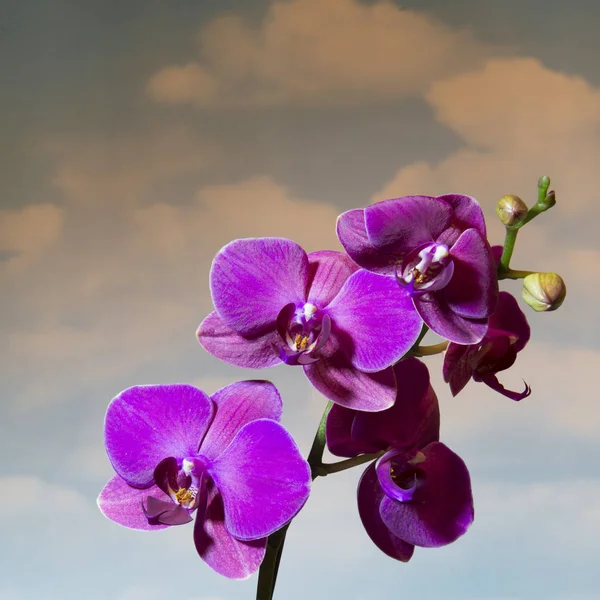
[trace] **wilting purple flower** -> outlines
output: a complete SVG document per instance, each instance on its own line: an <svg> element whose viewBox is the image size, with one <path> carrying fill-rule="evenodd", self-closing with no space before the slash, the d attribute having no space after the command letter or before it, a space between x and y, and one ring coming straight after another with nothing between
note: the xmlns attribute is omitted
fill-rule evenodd
<svg viewBox="0 0 600 600"><path fill-rule="evenodd" d="M282 403L277 389L267 381L242 381L223 388L210 397L196 387L181 384L137 386L123 391L108 406L105 423L105 444L108 456L116 473L99 495L98 504L105 516L123 526L143 530L153 530L190 522L195 512L194 541L199 555L217 572L230 578L246 578L258 569L265 553L266 537L291 520L303 505L309 494L311 477L310 470L289 433L277 421L281 418Z"/></svg>
<svg viewBox="0 0 600 600"><path fill-rule="evenodd" d="M415 342L421 327L421 321L408 296L398 293L394 280L361 270L343 253L331 251L314 252L308 255L296 242L280 238L237 239L220 250L213 261L210 277L211 290L215 309L201 324L197 334L200 343L208 352L234 365L252 368L268 367L282 362L291 365L301 365L312 384L333 402L367 411L383 410L393 403L396 392L394 373L390 366L401 358Z"/></svg>
<svg viewBox="0 0 600 600"><path fill-rule="evenodd" d="M451 393L455 396L462 390L471 378L479 382L483 382L493 389L513 400L521 400L531 394L531 388L526 384L523 392L516 392L505 389L497 379L496 374L511 367L515 362L517 355L526 345L530 337L530 329L525 316L514 297L507 292L500 292L496 310L490 318L488 331L480 343L466 346L452 343L447 348L443 366L444 379L450 386Z"/></svg>
<svg viewBox="0 0 600 600"><path fill-rule="evenodd" d="M413 196L382 201L361 209L349 210L338 217L337 233L340 241L351 258L362 268L384 275L394 276L412 298L416 308L426 324L436 333L456 343L465 344L476 343L482 339L487 329L487 319L494 309L497 301L498 287L496 272L486 235L485 223L481 209L475 199L462 195L450 194L437 197Z"/></svg>
<svg viewBox="0 0 600 600"><path fill-rule="evenodd" d="M438 441L440 420L437 398L430 384L427 368L415 358L408 358L395 366L398 383L398 394L395 404L389 409L376 413L363 413L334 405L328 416L326 427L327 444L333 454L350 457L369 452L386 451L364 471L358 486L358 505L360 517L369 536L382 551L393 558L406 562L412 557L415 546L438 547L451 543L466 532L474 517L474 512L469 473L462 459Z"/></svg>

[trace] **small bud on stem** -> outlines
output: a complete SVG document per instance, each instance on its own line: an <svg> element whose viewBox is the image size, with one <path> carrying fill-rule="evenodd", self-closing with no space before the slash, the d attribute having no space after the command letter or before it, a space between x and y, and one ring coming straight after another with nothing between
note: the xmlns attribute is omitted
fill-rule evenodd
<svg viewBox="0 0 600 600"><path fill-rule="evenodd" d="M522 221L526 216L528 212L528 208L524 201L518 196L510 194L502 197L498 202L496 208L496 213L503 224L507 226L513 226Z"/></svg>
<svg viewBox="0 0 600 600"><path fill-rule="evenodd" d="M566 295L566 286L562 278L557 273L534 273L525 277L523 281L522 296L526 303L537 312L553 311L560 307L564 300Z"/></svg>

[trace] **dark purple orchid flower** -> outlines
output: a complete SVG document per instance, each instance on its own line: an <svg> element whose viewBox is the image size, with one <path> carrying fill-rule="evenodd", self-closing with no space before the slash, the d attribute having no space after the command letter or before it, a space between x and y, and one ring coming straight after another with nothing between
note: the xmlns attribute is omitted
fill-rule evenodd
<svg viewBox="0 0 600 600"><path fill-rule="evenodd" d="M511 367L514 363L518 353L525 347L530 337L530 329L525 316L514 297L507 292L500 292L497 309L490 318L488 331L480 343L466 346L452 343L447 348L443 366L443 378L450 386L451 393L455 396L463 389L471 378L479 382L483 382L493 389L513 400L518 401L530 395L532 389L526 384L523 392L507 391L498 380L496 374Z"/></svg>
<svg viewBox="0 0 600 600"><path fill-rule="evenodd" d="M277 421L281 418L282 404L278 391L271 383L264 381L242 381L223 388L210 397L195 387L184 384L136 386L123 391L108 406L105 423L105 443L108 456L116 473L99 495L98 504L104 515L118 524L135 529L154 530L190 522L195 512L194 539L196 549L205 562L220 574L237 579L247 578L258 569L264 556L267 537L293 518L308 498L311 479L310 469L289 433Z"/></svg>
<svg viewBox="0 0 600 600"><path fill-rule="evenodd" d="M361 270L344 253L331 251L314 252L309 255L295 242L280 238L237 239L220 250L213 261L210 277L211 289L215 310L201 324L197 333L200 344L210 353L227 362L241 367L262 368L278 364L301 365L312 384L332 402L367 411L382 410L392 405L396 394L396 384L392 365L406 353L417 339L422 323L407 294L398 294L394 280Z"/></svg>
<svg viewBox="0 0 600 600"><path fill-rule="evenodd" d="M394 366L398 382L398 394L395 404L389 409L376 413L364 413L333 405L327 419L326 428L327 445L333 454L350 457L369 452L386 451L381 457L367 467L358 485L358 508L363 525L374 543L390 557L406 562L412 557L415 546L438 547L451 543L464 534L473 521L474 513L469 473L462 459L439 441L440 414L437 398L429 382L429 375L426 366L415 358L408 358Z"/></svg>
<svg viewBox="0 0 600 600"><path fill-rule="evenodd" d="M450 194L437 197L412 196L382 201L361 209L351 210L340 215L337 226L338 238L351 258L364 269L387 276L394 276L404 290L412 297L415 306L425 323L437 334L459 344L472 344L481 340L487 329L487 320L495 308L498 292L496 272L486 234L485 222L480 206L473 198L464 195Z"/></svg>

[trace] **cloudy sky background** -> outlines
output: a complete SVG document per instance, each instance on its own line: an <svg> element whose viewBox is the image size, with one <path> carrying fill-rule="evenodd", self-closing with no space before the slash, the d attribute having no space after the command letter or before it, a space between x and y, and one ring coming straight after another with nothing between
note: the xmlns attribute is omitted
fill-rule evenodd
<svg viewBox="0 0 600 600"><path fill-rule="evenodd" d="M526 378L534 394L518 405L473 382L454 400L440 380L441 356L427 360L442 407L442 439L465 459L472 473L477 518L467 536L443 550L418 550L409 565L395 562L376 550L358 522L354 493L360 469L316 481L311 499L289 532L276 597L295 600L396 598L494 600L588 600L600 598L600 408L595 385L600 362L597 309L600 276L598 166L600 159L599 5L591 0L482 2L317 0L165 2L154 0L56 2L1 0L0 7L1 136L0 141L0 361L2 393L0 441L0 600L79 599L153 600L169 596L189 600L253 599L256 580L232 582L215 575L195 554L189 527L149 535L122 529L103 518L94 501L111 472L102 444L103 417L108 401L122 389L138 383L190 382L210 392L236 380L257 377L273 379L285 399L284 421L306 452L325 402L296 369L281 367L259 372L232 368L205 354L195 340L195 329L211 308L207 277L213 253L233 238L275 235L292 238L309 250L336 248L335 215L389 196L458 192L476 196L488 218L491 243L502 243L502 228L493 220L497 198L512 192L533 203L539 175L550 175L558 204L521 231L513 266L561 273L568 285L568 298L559 312L539 315L527 309L534 337L504 381L515 388ZM502 286L519 295L518 282Z"/></svg>

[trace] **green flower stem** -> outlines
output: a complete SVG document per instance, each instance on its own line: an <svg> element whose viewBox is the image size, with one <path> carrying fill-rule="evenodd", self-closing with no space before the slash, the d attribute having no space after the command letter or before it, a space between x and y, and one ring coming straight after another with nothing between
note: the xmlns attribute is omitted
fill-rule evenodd
<svg viewBox="0 0 600 600"><path fill-rule="evenodd" d="M265 556L259 570L256 600L272 600L285 539L290 522L279 530L269 536L266 549ZM332 405L330 401L326 407L316 432L307 460L310 466L313 480L321 474L322 460L326 442L326 420Z"/></svg>
<svg viewBox="0 0 600 600"><path fill-rule="evenodd" d="M511 279L515 280L518 279L522 279L531 274L535 273L534 271L520 270L514 270L509 268L507 271L503 272L501 277L499 276L500 279Z"/></svg>
<svg viewBox="0 0 600 600"><path fill-rule="evenodd" d="M318 476L317 470L321 465L324 451L326 444L326 423L327 417L333 405L333 402L328 402L322 416L313 441L307 460L310 466L313 480Z"/></svg>
<svg viewBox="0 0 600 600"><path fill-rule="evenodd" d="M284 543L289 523L282 528L269 536L267 542L265 556L259 570L256 600L272 600L280 561Z"/></svg>
<svg viewBox="0 0 600 600"><path fill-rule="evenodd" d="M325 463L319 466L317 474L320 476L325 476L329 474L340 472L365 463L369 462L378 458L384 454L383 450L382 452L366 454L344 460L334 463Z"/></svg>
<svg viewBox="0 0 600 600"><path fill-rule="evenodd" d="M418 357L434 355L441 353L446 350L449 343L448 341L444 341L434 345L424 346L418 346L414 351L412 355Z"/></svg>
<svg viewBox="0 0 600 600"><path fill-rule="evenodd" d="M530 271L510 270L510 261L512 257L519 229L521 228L540 214L551 208L555 203L554 192L547 193L551 182L548 177L544 176L538 180L538 194L536 204L528 210L527 214L522 221L513 225L505 227L505 237L502 254L498 268L498 279L520 279L531 273Z"/></svg>

